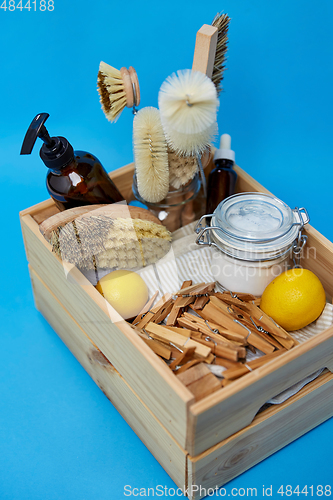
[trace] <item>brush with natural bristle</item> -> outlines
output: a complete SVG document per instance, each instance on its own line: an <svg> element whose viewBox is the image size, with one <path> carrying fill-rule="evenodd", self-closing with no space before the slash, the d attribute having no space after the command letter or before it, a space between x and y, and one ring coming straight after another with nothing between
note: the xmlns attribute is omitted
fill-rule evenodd
<svg viewBox="0 0 333 500"><path fill-rule="evenodd" d="M190 156L182 157L178 155L173 151L168 148L169 173L170 185L177 190L192 180L198 170L198 162L196 156Z"/></svg>
<svg viewBox="0 0 333 500"><path fill-rule="evenodd" d="M101 61L99 68L97 85L100 96L100 101L104 112L108 120L112 122L116 122L125 107L134 108L140 104L140 93L137 75L135 70L132 66L127 70L124 66L119 70Z"/></svg>
<svg viewBox="0 0 333 500"><path fill-rule="evenodd" d="M83 269L93 270L113 268L118 269L132 269L152 264L162 257L169 251L171 243L171 236L169 232L154 215L147 210L137 207L133 207L121 204L115 204L101 207L76 217L74 211L69 218L66 211L51 217L44 223L40 230L52 245L53 251L64 261L74 264Z"/></svg>
<svg viewBox="0 0 333 500"><path fill-rule="evenodd" d="M159 93L159 106L163 128L170 148L180 155L186 156L197 155L201 154L211 143L217 131L217 111L219 103L215 86L211 80L204 74L199 71L184 70L179 72L168 77L161 87Z"/></svg>
<svg viewBox="0 0 333 500"><path fill-rule="evenodd" d="M217 94L219 95L222 89L221 83L224 75L223 75L225 68L226 55L228 47L228 31L230 20L229 16L226 14L217 14L213 20L212 25L218 29L218 35L214 65L213 69L212 80L217 90Z"/></svg>
<svg viewBox="0 0 333 500"><path fill-rule="evenodd" d="M141 197L147 202L154 203L161 201L167 195L169 188L169 172L167 146L166 139L164 134L159 111L153 107L147 107L140 110L135 116L133 126L133 135L134 157L138 191Z"/></svg>

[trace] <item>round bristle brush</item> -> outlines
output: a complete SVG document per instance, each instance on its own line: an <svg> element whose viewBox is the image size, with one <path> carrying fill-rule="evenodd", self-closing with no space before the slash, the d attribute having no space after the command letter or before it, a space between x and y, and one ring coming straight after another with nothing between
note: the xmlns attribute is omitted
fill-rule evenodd
<svg viewBox="0 0 333 500"><path fill-rule="evenodd" d="M148 202L155 203L164 199L168 192L169 188L169 175L168 156L166 139L164 134L159 111L153 107L147 107L142 109L136 114L133 124L133 135L134 157L138 190L141 197Z"/></svg>
<svg viewBox="0 0 333 500"><path fill-rule="evenodd" d="M219 103L215 86L211 80L204 74L198 71L184 70L169 76L160 88L158 100L163 128L170 148L179 154L185 156L201 154L211 143L217 130L217 111Z"/></svg>
<svg viewBox="0 0 333 500"><path fill-rule="evenodd" d="M140 105L140 92L138 78L135 70L132 66L127 70L124 66L119 70L101 61L99 68L97 85L100 96L100 101L104 112L108 120L112 122L116 122L125 107L133 108L134 112L136 106Z"/></svg>

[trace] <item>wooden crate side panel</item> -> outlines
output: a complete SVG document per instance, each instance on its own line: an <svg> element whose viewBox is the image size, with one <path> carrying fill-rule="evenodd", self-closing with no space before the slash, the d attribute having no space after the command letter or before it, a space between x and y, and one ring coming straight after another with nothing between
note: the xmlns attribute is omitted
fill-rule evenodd
<svg viewBox="0 0 333 500"><path fill-rule="evenodd" d="M297 394L281 405L273 406L258 415L253 423L198 457L188 457L188 488L199 485L207 489L220 487L248 469L329 418L333 415L333 374L325 373L305 387ZM203 497L196 492L193 496L193 500L197 500Z"/></svg>
<svg viewBox="0 0 333 500"><path fill-rule="evenodd" d="M45 218L47 218L49 212L59 212L54 202L50 197L49 199L34 205L24 210L20 211L20 214L19 212L20 218L21 218L26 215L33 215L38 217L39 214L44 214L45 212Z"/></svg>
<svg viewBox="0 0 333 500"><path fill-rule="evenodd" d="M88 282L76 268L72 267L70 275L66 277L62 263L50 250L50 246L39 232L37 224L27 215L22 218L22 228L24 233L29 261L36 272L73 317L134 390L183 448L185 448L186 437L187 405L193 401L193 396L177 379L164 362L153 353L150 348L146 345L108 304L92 285Z"/></svg>
<svg viewBox="0 0 333 500"><path fill-rule="evenodd" d="M268 190L242 169L239 166L235 165L234 169L238 176L237 178L235 191L238 193L241 192L260 192L264 193L271 194Z"/></svg>
<svg viewBox="0 0 333 500"><path fill-rule="evenodd" d="M306 230L305 233L308 238L306 246L304 247L303 256L301 260L301 265L315 273L321 281L330 300L333 296L333 243L319 233L316 229L311 226L306 226Z"/></svg>
<svg viewBox="0 0 333 500"><path fill-rule="evenodd" d="M279 358L275 359L238 380L202 401L194 404L190 407L189 416L188 437L186 449L191 455L195 456L243 428L251 423L255 415L264 403L284 390L321 368L325 367L333 371L333 326L315 337L289 351Z"/></svg>
<svg viewBox="0 0 333 500"><path fill-rule="evenodd" d="M99 350L93 344L78 324L64 309L62 305L31 268L30 273L37 307L62 340L108 398L166 471L179 487L183 488L185 483L186 453L158 421L147 407L136 395L131 388Z"/></svg>
<svg viewBox="0 0 333 500"><path fill-rule="evenodd" d="M114 171L109 173L109 175L114 182L124 198L129 202L134 199L132 191L133 178L134 172L134 163L131 163Z"/></svg>

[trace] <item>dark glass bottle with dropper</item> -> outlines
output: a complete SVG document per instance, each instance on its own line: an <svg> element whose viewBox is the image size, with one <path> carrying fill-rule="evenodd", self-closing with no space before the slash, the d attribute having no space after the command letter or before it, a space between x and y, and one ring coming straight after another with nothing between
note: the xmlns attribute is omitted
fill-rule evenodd
<svg viewBox="0 0 333 500"><path fill-rule="evenodd" d="M40 156L44 163L49 169L46 180L48 192L60 210L91 204L109 204L125 200L120 193L97 158L93 155L84 151L74 151L70 143L63 137L50 137L44 124L49 115L44 112L36 116L30 125L23 142L21 154L30 154L38 136L44 143L40 151Z"/></svg>
<svg viewBox="0 0 333 500"><path fill-rule="evenodd" d="M221 201L234 194L237 177L237 173L233 169L235 162L235 153L231 149L231 137L227 134L222 134L220 141L220 148L215 151L214 158L215 168L209 173L207 184L207 191L206 214L212 214Z"/></svg>

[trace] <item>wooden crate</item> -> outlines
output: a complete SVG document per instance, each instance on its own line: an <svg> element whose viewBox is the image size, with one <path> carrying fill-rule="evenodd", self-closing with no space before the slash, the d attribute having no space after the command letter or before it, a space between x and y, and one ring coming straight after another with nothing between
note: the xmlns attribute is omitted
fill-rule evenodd
<svg viewBox="0 0 333 500"><path fill-rule="evenodd" d="M203 497L208 490L221 486L333 415L333 374L326 370L320 377L304 387L301 391L281 405L274 405L258 414L250 425L197 456L192 456L176 442L173 437L138 396L126 381L89 338L81 327L65 309L62 304L29 265L36 306L81 364L174 481L180 489L187 490L190 498L197 500Z"/></svg>
<svg viewBox="0 0 333 500"><path fill-rule="evenodd" d="M112 385L116 379L131 391L161 431L161 443L156 447L163 451L167 439L172 439L175 464L173 469L165 465L162 458L157 457L176 482L181 485L179 475L191 485L200 481L221 484L270 454L327 418L331 416L330 400L327 395L331 389L331 374L327 373L281 407L267 411L254 419L260 407L269 399L323 366L333 372L333 327L289 351L217 392L196 403L192 395L169 369L118 315L75 266L65 264L51 252L51 247L39 232L38 224L57 210L51 199L21 212L20 216L28 260L31 266L36 299L39 308L92 376L107 394L118 391ZM238 443L249 442L259 429L267 429L272 433L273 422L277 422L290 412L297 411L301 404L305 425L297 425L297 430L287 425L276 428L281 430L281 440L277 432L274 440L261 450L254 453L246 453L246 457L226 472L211 472L216 455L228 461ZM306 230L310 250L302 262L305 267L314 271L321 280L330 300L333 294L333 245L309 225ZM86 350L82 355L78 336L72 339L66 324L72 320L85 339L86 345L94 346L97 353L101 352L113 369L108 366L109 376L95 375L99 362L88 363ZM126 199L131 199L133 164L111 173L112 178ZM243 171L236 166L238 176L237 191L268 191ZM149 439L139 422L132 422L132 417L127 414L126 405L119 390L116 405L145 443ZM308 399L319 400L324 392L328 400L318 414L313 408L305 409ZM49 315L42 290L44 286L51 302L56 304ZM147 444L155 455L159 453L152 444ZM79 345L75 350L76 339Z"/></svg>

